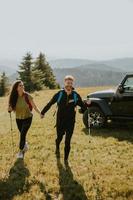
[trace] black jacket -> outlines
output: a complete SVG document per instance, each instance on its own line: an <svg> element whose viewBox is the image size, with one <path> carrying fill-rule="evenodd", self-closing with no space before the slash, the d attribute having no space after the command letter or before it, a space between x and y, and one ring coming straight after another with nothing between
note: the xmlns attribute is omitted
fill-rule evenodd
<svg viewBox="0 0 133 200"><path fill-rule="evenodd" d="M57 116L57 125L62 122L62 123L66 122L68 123L75 122L76 107L77 105L81 107L83 111L86 110L86 107L81 98L79 94L76 91L77 95L77 101L75 106L75 104L73 96L73 94L72 92L69 96L65 91L66 90L63 90L63 94L61 99L58 105ZM41 113L43 116L50 108L50 107L58 101L58 99L60 91L58 92L57 92L49 102L43 109Z"/></svg>

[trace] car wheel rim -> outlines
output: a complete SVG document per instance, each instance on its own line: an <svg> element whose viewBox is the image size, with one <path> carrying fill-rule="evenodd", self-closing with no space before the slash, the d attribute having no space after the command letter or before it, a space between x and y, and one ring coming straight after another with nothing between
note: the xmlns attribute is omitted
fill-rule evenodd
<svg viewBox="0 0 133 200"><path fill-rule="evenodd" d="M99 127L103 125L104 121L104 119L102 115L98 112L92 112L88 114L88 125L94 127Z"/></svg>

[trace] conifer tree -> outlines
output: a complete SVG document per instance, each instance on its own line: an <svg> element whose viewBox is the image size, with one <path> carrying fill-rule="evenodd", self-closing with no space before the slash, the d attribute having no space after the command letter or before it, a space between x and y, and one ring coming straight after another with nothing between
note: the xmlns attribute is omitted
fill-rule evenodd
<svg viewBox="0 0 133 200"><path fill-rule="evenodd" d="M51 67L47 61L45 55L42 53L41 52L37 58L36 57L35 65L35 69L37 69L41 71L42 73L42 81L44 86L49 88L51 89L55 89L57 86L56 80Z"/></svg>
<svg viewBox="0 0 133 200"><path fill-rule="evenodd" d="M42 71L37 69L34 67L33 66L32 75L32 81L34 90L38 90L38 91L42 89L43 89L43 82L42 75Z"/></svg>
<svg viewBox="0 0 133 200"><path fill-rule="evenodd" d="M32 76L33 64L32 57L31 53L26 53L26 55L24 56L22 61L20 65L19 66L19 71L18 69L19 77L24 83L26 91L29 91L30 92L34 90L34 85L32 81Z"/></svg>
<svg viewBox="0 0 133 200"><path fill-rule="evenodd" d="M0 78L0 96L4 96L6 93L8 89L8 78L5 73L6 72L3 72Z"/></svg>

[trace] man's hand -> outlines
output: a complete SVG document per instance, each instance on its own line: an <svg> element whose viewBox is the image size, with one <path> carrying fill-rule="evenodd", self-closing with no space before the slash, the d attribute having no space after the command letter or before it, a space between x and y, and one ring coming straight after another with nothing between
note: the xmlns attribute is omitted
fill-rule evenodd
<svg viewBox="0 0 133 200"><path fill-rule="evenodd" d="M86 101L87 105L90 105L91 104L91 100L89 99Z"/></svg>
<svg viewBox="0 0 133 200"><path fill-rule="evenodd" d="M43 119L44 117L44 115L40 114L40 118Z"/></svg>

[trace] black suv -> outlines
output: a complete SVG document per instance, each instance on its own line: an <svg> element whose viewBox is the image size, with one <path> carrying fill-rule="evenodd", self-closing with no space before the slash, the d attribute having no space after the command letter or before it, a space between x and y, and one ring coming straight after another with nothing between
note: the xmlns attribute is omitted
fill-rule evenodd
<svg viewBox="0 0 133 200"><path fill-rule="evenodd" d="M122 123L125 122L133 121L133 74L129 74L124 77L124 78L120 84L118 85L116 89L112 89L108 90L100 91L88 94L87 99L83 101L87 104L87 109L83 114L83 121L86 127L90 126L95 128L98 127L104 127L107 123L108 122L114 121Z"/></svg>

